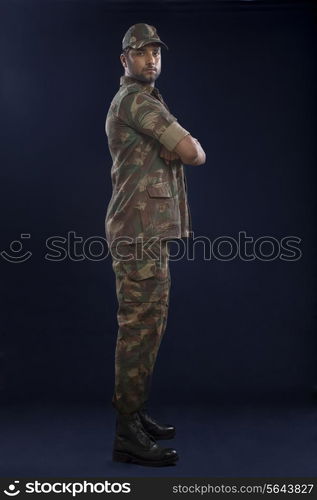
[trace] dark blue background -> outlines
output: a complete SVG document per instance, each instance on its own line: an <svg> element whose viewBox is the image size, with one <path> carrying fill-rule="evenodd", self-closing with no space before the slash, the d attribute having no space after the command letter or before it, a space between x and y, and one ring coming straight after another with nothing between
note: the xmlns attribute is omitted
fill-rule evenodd
<svg viewBox="0 0 317 500"><path fill-rule="evenodd" d="M243 261L237 257L230 261L204 260L201 248L192 261L171 262L172 288L169 321L155 369L151 399L155 404L196 405L202 410L216 401L281 400L309 393L316 380L316 206L315 201L316 161L316 32L312 2L217 2L111 3L86 0L79 2L1 2L1 90L2 94L1 197L2 230L0 251L9 250L10 241L19 240L21 233L31 233L31 240L23 240L24 249L32 251L32 257L25 263L10 263L0 257L3 316L2 353L2 401L98 401L110 408L114 379L114 352L117 332L115 284L110 258L99 261L65 259L57 263L45 260L45 239L54 235L64 237L72 230L81 238L104 237L104 217L111 194L110 159L104 129L105 116L122 74L119 58L123 33L134 22L153 23L170 50L162 52L162 73L156 84L179 123L199 139L207 154L206 165L186 168L191 209L195 236L238 238L239 230L256 239L268 235L280 240L287 235L301 238L299 261Z"/></svg>
<svg viewBox="0 0 317 500"><path fill-rule="evenodd" d="M205 166L186 168L194 234L212 239L225 235L238 239L239 230L254 238L269 235L279 240L289 234L301 238L302 257L296 261L241 261L238 257L230 261L204 260L201 248L193 261L172 262L172 294L168 326L154 375L155 398L176 401L212 401L216 394L262 391L271 393L308 388L316 375L315 302L315 161L316 105L315 31L310 4L262 7L243 2L210 4L148 5L147 9L94 2L69 3L49 2L9 2L2 5L3 41L2 90L4 113L1 211L3 216L2 251L22 233L31 233L31 241L24 240L24 247L34 253L26 263L15 264L0 261L6 320L4 340L5 388L17 397L45 394L75 398L110 398L113 381L113 359L116 336L116 299L110 258L95 262L89 260L52 262L45 260L45 238L56 235L66 237L69 230L84 238L104 235L104 216L111 193L110 169L111 161L104 132L105 116L123 70L119 61L121 39L126 29L137 20L154 24L171 50L163 51L162 74L156 83L179 122L200 140L208 155ZM91 250L97 255L101 248L96 244ZM222 246L223 253L229 252L229 247Z"/></svg>

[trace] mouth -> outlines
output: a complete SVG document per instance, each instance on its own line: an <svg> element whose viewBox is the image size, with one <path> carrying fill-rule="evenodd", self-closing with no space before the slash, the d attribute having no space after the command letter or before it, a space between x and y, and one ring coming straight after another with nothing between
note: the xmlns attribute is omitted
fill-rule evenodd
<svg viewBox="0 0 317 500"><path fill-rule="evenodd" d="M156 69L151 68L149 69L145 69L145 72L156 72Z"/></svg>

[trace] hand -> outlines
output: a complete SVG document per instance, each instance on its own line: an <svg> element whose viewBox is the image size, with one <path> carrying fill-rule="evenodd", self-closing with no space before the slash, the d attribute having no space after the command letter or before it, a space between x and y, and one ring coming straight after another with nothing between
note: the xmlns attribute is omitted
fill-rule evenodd
<svg viewBox="0 0 317 500"><path fill-rule="evenodd" d="M177 153L168 151L162 144L162 146L160 152L160 157L164 159L167 165L169 165L171 161L178 159L180 159L180 157Z"/></svg>

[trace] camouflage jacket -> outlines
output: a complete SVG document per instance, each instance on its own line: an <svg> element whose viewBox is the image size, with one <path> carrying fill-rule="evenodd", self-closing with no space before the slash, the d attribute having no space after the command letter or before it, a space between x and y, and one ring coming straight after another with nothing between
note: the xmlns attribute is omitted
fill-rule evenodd
<svg viewBox="0 0 317 500"><path fill-rule="evenodd" d="M142 83L130 77L122 76L120 80L120 88L112 100L106 119L105 128L112 160L111 176L113 192L108 207L105 221L107 242L110 246L115 240L130 243L140 239L148 240L153 237L173 239L191 236L192 231L187 196L187 185L183 166L180 160L171 161L169 165L159 156L162 144L171 152L179 141L190 133L179 125L176 118L169 111L158 89Z"/></svg>

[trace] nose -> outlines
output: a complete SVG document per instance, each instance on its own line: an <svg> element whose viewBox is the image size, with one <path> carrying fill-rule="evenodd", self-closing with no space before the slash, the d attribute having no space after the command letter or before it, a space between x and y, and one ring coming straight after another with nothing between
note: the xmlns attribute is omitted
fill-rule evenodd
<svg viewBox="0 0 317 500"><path fill-rule="evenodd" d="M147 65L155 66L155 59L152 53L148 53L147 56L146 61Z"/></svg>

